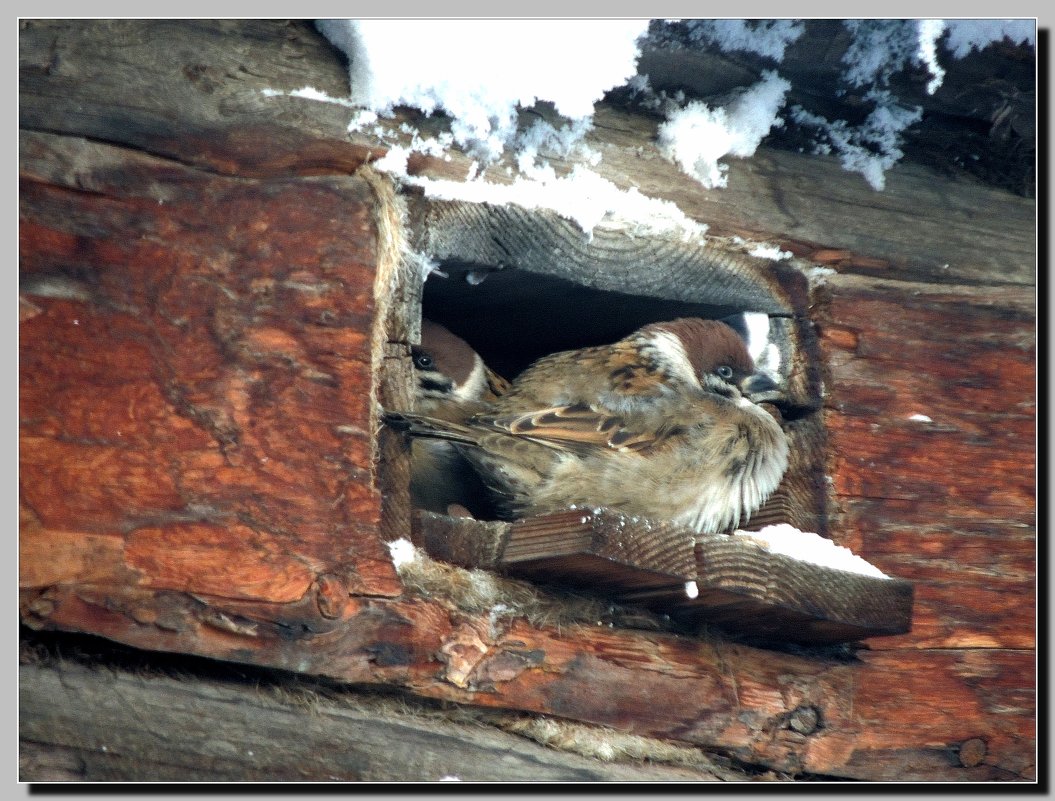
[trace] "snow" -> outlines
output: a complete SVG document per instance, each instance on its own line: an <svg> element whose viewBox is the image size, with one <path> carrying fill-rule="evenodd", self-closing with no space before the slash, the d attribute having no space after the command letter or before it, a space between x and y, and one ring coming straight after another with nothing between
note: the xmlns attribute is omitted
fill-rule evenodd
<svg viewBox="0 0 1055 801"><path fill-rule="evenodd" d="M942 84L945 72L938 62L937 51L937 41L945 30L944 20L930 19L918 21L918 47L916 56L919 61L925 64L932 77L927 86L927 94L933 94Z"/></svg>
<svg viewBox="0 0 1055 801"><path fill-rule="evenodd" d="M321 91L309 86L288 93L290 96L313 100L321 102L331 103L354 108L355 104L348 99L342 98L334 98Z"/></svg>
<svg viewBox="0 0 1055 801"><path fill-rule="evenodd" d="M559 114L573 121L591 118L595 104L606 91L626 83L636 72L639 36L647 32L648 20L584 19L545 20L531 19L396 19L318 20L317 29L348 56L352 102L385 116L399 105L416 107L428 115L442 110L452 118L451 133L458 144L483 160L496 160L517 134L517 107L528 108L540 101L551 102ZM590 42L589 58L582 58L582 42ZM540 59L539 42L545 42L545 57ZM425 59L428 69L420 68Z"/></svg>
<svg viewBox="0 0 1055 801"><path fill-rule="evenodd" d="M746 338L749 352L755 362L759 364L762 356L767 350L770 344L769 340L770 322L768 314L755 312L744 312L743 316L747 332ZM767 364L768 369L776 369L776 365Z"/></svg>
<svg viewBox="0 0 1055 801"><path fill-rule="evenodd" d="M400 567L411 563L417 558L415 546L408 540L404 538L401 538L387 543L394 566L398 571Z"/></svg>
<svg viewBox="0 0 1055 801"><path fill-rule="evenodd" d="M669 113L667 121L659 126L658 139L661 152L708 189L727 186L727 165L717 162L724 156L751 157L772 127L784 125L777 115L792 84L772 71L765 71L761 80L724 108L712 109L700 101L691 101L684 108Z"/></svg>
<svg viewBox="0 0 1055 801"><path fill-rule="evenodd" d="M901 148L902 132L922 117L922 108L907 108L899 105L895 97L887 90L873 89L865 98L875 103L875 107L862 124L853 129L843 120L830 121L823 117L809 112L797 105L792 107L790 116L797 124L815 128L830 145L821 141L816 152L828 153L833 147L844 169L862 174L874 190L881 191L885 186L885 174L903 155Z"/></svg>
<svg viewBox="0 0 1055 801"><path fill-rule="evenodd" d="M816 128L820 137L815 152L826 153L834 151L845 170L861 173L875 190L880 191L885 187L885 173L904 156L900 147L903 132L922 118L922 109L905 107L887 88L890 78L898 72L921 64L930 74L926 92L933 94L943 83L945 70L940 64L938 43L947 31L945 48L957 60L971 51L1005 39L1015 43L1035 44L1035 23L1031 20L949 20L859 19L843 21L853 39L842 59L846 66L842 78L852 87L869 87L865 97L876 106L863 123L853 128L844 120L829 121L798 106L792 107L790 115L797 123Z"/></svg>
<svg viewBox="0 0 1055 801"><path fill-rule="evenodd" d="M749 52L770 58L778 62L782 60L787 47L801 36L806 28L801 21L791 20L745 20L723 19L721 20L694 20L688 23L690 40L716 44L723 50L729 52Z"/></svg>
<svg viewBox="0 0 1055 801"><path fill-rule="evenodd" d="M980 50L991 44L1005 40L1013 44L1022 44L1035 45L1037 24L1034 19L961 19L959 20L946 20L948 35L946 46L955 59L961 59L976 49Z"/></svg>
<svg viewBox="0 0 1055 801"><path fill-rule="evenodd" d="M944 77L943 59L958 59L998 41L1035 44L1036 24L1034 19L844 19L851 41L844 56L843 83L859 91L871 110L862 123L828 119L799 105L784 107L791 85L779 73L781 60L806 29L799 20L692 20L681 23L687 32L680 47L754 53L772 61L776 67L728 101L687 99L682 92L656 93L649 88L648 76L636 73L641 45L649 29L649 19L405 19L317 20L318 30L349 57L349 97L333 98L309 86L290 92L266 92L356 108L348 130L377 135L391 150L376 166L437 197L550 209L577 223L587 235L607 220L630 219L642 222L645 228L695 236L704 230L671 205L647 197L635 188L623 189L593 172L603 157L587 145L596 103L612 88L629 86L643 103L665 116L657 134L660 153L709 190L728 186L728 158L750 158L768 134L789 119L816 131L815 152L836 154L845 170L860 173L876 191L884 189L886 172L902 158L903 133L923 116L920 108L906 105L890 91L890 78L901 71L925 70L930 94L940 90ZM437 181L406 175L406 160L412 152L449 160L455 146L475 160L464 181ZM379 120L393 116L396 106L410 106L429 116L442 112L449 118L449 129L437 137L424 137L407 124L398 142ZM488 180L487 170L502 159L513 182ZM535 110L547 118L520 123L525 110ZM663 23L656 22L651 41L664 42ZM564 161L578 166L556 173L554 163Z"/></svg>
<svg viewBox="0 0 1055 801"><path fill-rule="evenodd" d="M794 256L790 251L781 251L778 246L758 243L753 246L749 252L749 255L759 258L764 258L777 261L787 260Z"/></svg>
<svg viewBox="0 0 1055 801"><path fill-rule="evenodd" d="M917 64L924 66L932 76L926 91L932 95L942 84L946 72L939 62L938 44L944 33L949 32L944 48L956 59L961 59L975 49L983 49L990 44L1004 40L1017 44L1034 44L1036 26L1034 20L948 20L930 18L915 20L878 19L866 20L847 20L843 23L852 34L852 42L842 58L847 67L844 77L852 86L886 86L893 74Z"/></svg>
<svg viewBox="0 0 1055 801"><path fill-rule="evenodd" d="M702 236L707 227L690 219L672 202L647 197L634 187L624 190L596 173L577 164L568 175L559 176L550 164L540 167L525 163L523 173L509 183L498 183L479 176L460 181L407 175L406 169L410 149L393 146L385 156L373 163L374 168L390 173L408 185L420 187L429 198L501 205L513 204L529 210L550 210L576 223L589 239L597 226L607 223L635 227L638 233L672 234L684 240Z"/></svg>
<svg viewBox="0 0 1055 801"><path fill-rule="evenodd" d="M886 86L892 75L910 66L916 59L919 49L919 29L915 20L884 19L856 19L844 21L844 25L851 34L851 43L841 59L845 65L843 79L853 87Z"/></svg>
<svg viewBox="0 0 1055 801"><path fill-rule="evenodd" d="M889 578L886 574L849 550L815 533L803 532L788 524L778 524L764 527L758 531L736 530L733 535L752 541L772 553L780 554L823 567L879 578Z"/></svg>

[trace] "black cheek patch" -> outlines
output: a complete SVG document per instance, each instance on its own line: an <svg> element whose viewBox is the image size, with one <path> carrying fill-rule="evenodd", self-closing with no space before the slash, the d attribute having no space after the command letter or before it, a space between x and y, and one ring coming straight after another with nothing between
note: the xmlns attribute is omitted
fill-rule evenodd
<svg viewBox="0 0 1055 801"><path fill-rule="evenodd" d="M447 393L451 392L453 385L451 381L447 380L442 380L421 376L419 379L419 385L422 389L427 391Z"/></svg>

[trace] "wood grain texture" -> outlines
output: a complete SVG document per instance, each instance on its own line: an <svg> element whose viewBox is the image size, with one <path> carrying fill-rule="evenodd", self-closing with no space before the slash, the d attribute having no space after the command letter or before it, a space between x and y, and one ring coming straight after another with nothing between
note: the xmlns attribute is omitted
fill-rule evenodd
<svg viewBox="0 0 1055 801"><path fill-rule="evenodd" d="M911 628L913 592L912 583L896 578L883 579L815 565L809 561L771 552L738 536L698 536L696 546L698 598L679 603L673 612L677 618L711 622L759 641L833 643L906 633Z"/></svg>
<svg viewBox="0 0 1055 801"><path fill-rule="evenodd" d="M626 516L614 510L601 507L563 511L502 523L450 518L418 511L415 541L432 557L468 567L490 569L552 585L576 588L623 603L638 604L673 617L688 628L711 622L752 641L828 644L907 632L910 628L913 592L910 582L860 575L813 564L806 553L801 560L772 552L747 537L721 534L701 535L669 522ZM694 599L687 585L699 594Z"/></svg>
<svg viewBox="0 0 1055 801"><path fill-rule="evenodd" d="M511 523L502 521L480 521L470 518L454 518L421 510L414 510L410 540L436 559L462 567L492 570L497 567L504 551Z"/></svg>
<svg viewBox="0 0 1055 801"><path fill-rule="evenodd" d="M66 20L23 21L19 38L19 123L22 130L37 130L125 145L140 151L229 175L260 176L350 173L383 150L349 142L346 133L350 110L335 105L281 95L304 87L305 81L332 97L348 96L348 77L334 50L308 23L283 20Z"/></svg>
<svg viewBox="0 0 1055 801"><path fill-rule="evenodd" d="M1030 288L952 287L840 276L826 284L828 304L819 326L831 374L825 419L832 445L829 469L841 514L833 530L841 543L882 569L912 581L918 590L913 634L874 643L875 648L932 647L1033 648L1035 643L1036 506L1035 292Z"/></svg>
<svg viewBox="0 0 1055 801"><path fill-rule="evenodd" d="M92 618L95 632L112 639L176 653L191 651L223 660L266 665L353 683L395 684L424 696L486 707L525 710L718 749L744 762L794 774L806 773L867 779L1030 781L1034 778L1035 657L1031 651L926 650L883 652L857 651L855 658L823 652L781 653L722 640L585 625L537 629L521 619L499 618L490 612L466 613L440 599L349 599L339 620L325 620L317 613L245 603L240 615L215 616L215 611L178 594L155 595L156 617L148 617L144 593L99 593L56 586L26 606L47 611L45 626L63 629ZM966 769L956 756L963 741L981 737L988 743L985 762ZM805 735L801 732L804 709L812 709L822 723Z"/></svg>
<svg viewBox="0 0 1055 801"><path fill-rule="evenodd" d="M371 396L375 378L370 342L375 270L374 193L358 179L243 181L214 176L107 146L40 134L23 134L20 225L21 293L41 310L20 324L20 499L30 523L23 528L24 552L43 554L79 531L121 556L122 571L140 586L287 603L304 596L321 570L345 572L360 589L391 594L398 585L376 533L380 499L374 480ZM76 563L67 577L51 566L48 583L77 580ZM29 566L28 586L41 579Z"/></svg>
<svg viewBox="0 0 1055 801"><path fill-rule="evenodd" d="M839 543L918 588L912 634L872 640L852 658L815 649L793 654L700 638L591 626L560 630L461 609L444 597L405 596L377 529L393 537L402 523L379 498L373 458L380 451L398 467L398 448L372 441L371 399L384 392L367 352L401 365L414 322L378 343L376 186L347 175L384 151L367 133L345 136L351 109L262 92L312 85L336 97L347 92L346 73L335 51L305 24L280 21L24 20L20 33L20 413L21 613L33 627L93 633L153 651L188 653L405 690L445 701L558 715L715 749L772 769L872 780L1035 780L1035 316L1035 203L972 183L940 179L924 168L899 164L879 194L829 159L761 149L751 161L731 160L728 189L707 192L657 155L654 121L602 105L589 144L602 153L605 178L677 204L717 235L763 239L838 272L812 288L798 326L818 332L823 355L827 472L838 505L829 532ZM410 162L414 174L461 180L471 160L456 153L449 162L423 156ZM51 751L51 767L64 775L76 770L70 752ZM402 144L399 115L385 125ZM207 573L189 569L200 556Z"/></svg>
<svg viewBox="0 0 1055 801"><path fill-rule="evenodd" d="M598 508L573 510L515 521L511 526L499 564L500 568L513 575L540 578L545 581L586 587L618 597L642 591L669 590L676 597L684 595L684 586L695 574L692 533L684 528L659 521L636 520L610 510Z"/></svg>
<svg viewBox="0 0 1055 801"><path fill-rule="evenodd" d="M728 187L705 191L661 158L652 144L658 122L602 107L595 116L595 135L605 163L605 176L620 186L637 186L643 194L676 202L690 217L708 223L711 235L759 239L777 244L807 242L814 249L843 249L858 255L845 263L852 271L910 280L980 282L1026 286L1033 284L1037 248L1034 234L1036 202L972 182L943 180L924 166L901 162L888 171L883 192L871 190L860 175L845 172L835 157L814 156L760 147L750 159L728 159ZM979 237L987 246L976 247ZM618 142L608 137L618 132Z"/></svg>
<svg viewBox="0 0 1055 801"><path fill-rule="evenodd" d="M620 227L599 227L588 235L572 222L552 212L533 212L514 206L435 201L419 212L413 245L442 262L453 261L495 268L514 266L531 272L558 276L598 289L691 302L704 300L716 306L788 315L804 300L805 283L800 276L771 262L732 250L703 246L675 234L631 237ZM786 273L786 285L778 282L773 274ZM647 271L638 268L643 262L651 266Z"/></svg>
<svg viewBox="0 0 1055 801"><path fill-rule="evenodd" d="M625 759L607 762L549 748L467 716L460 722L447 719L439 712L312 686L272 681L254 687L232 679L184 678L62 663L20 667L21 738L19 779L23 781L130 782L178 781L267 782L524 782L687 781L748 780L748 775L697 757L698 766L653 764ZM598 746L606 744L606 732L597 732Z"/></svg>
<svg viewBox="0 0 1055 801"><path fill-rule="evenodd" d="M347 73L336 51L308 24L279 20L37 20L23 22L20 34L20 127L116 142L222 172L249 174L328 174L353 171L365 161L383 156L384 148L366 133L346 134L353 110L301 98L264 95L265 88L285 93L302 88L309 73L313 87L335 98L348 96ZM712 235L760 237L773 243L808 243L811 250L848 251L859 258L846 258L847 268L886 276L945 281L976 281L1032 285L1036 255L1035 202L973 182L944 179L924 167L903 162L887 172L884 192L871 191L861 176L843 171L837 159L762 148L749 160L729 159L728 187L707 191L659 154L655 137L659 121L601 104L586 142L603 156L603 175L621 188L635 187L644 195L675 202L690 217L710 225ZM416 154L408 167L413 174L463 181L473 159L454 152L449 160ZM406 115L379 121L391 142L407 146L411 135L398 130ZM425 137L439 132L442 120L413 118ZM489 172L491 181L509 182L502 168L515 166L510 158ZM163 92L128 92L136 86L163 87ZM980 236L988 247L974 246Z"/></svg>

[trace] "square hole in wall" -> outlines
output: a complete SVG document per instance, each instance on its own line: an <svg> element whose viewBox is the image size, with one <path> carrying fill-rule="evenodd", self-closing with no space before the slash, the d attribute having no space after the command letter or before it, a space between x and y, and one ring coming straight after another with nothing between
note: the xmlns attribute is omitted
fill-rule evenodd
<svg viewBox="0 0 1055 801"><path fill-rule="evenodd" d="M804 275L793 266L708 242L705 246L670 236L633 234L618 228L598 228L588 237L576 225L554 214L480 204L418 201L411 206L411 247L434 267L422 286L421 316L440 324L470 344L493 371L510 380L539 357L559 351L614 342L648 323L690 317L727 320L743 335L756 362L780 382L784 398L778 409L791 451L790 465L779 488L742 528L754 529L782 522L825 535L828 521L823 424L820 413L821 384L816 341L808 313L808 286Z"/></svg>
<svg viewBox="0 0 1055 801"><path fill-rule="evenodd" d="M757 364L777 380L783 393L774 412L789 442L789 465L775 493L738 528L750 531L782 523L827 537L829 503L818 347L809 314L809 288L805 275L791 263L749 256L742 248L599 226L588 236L572 223L547 212L410 198L409 248L431 269L421 285L420 318L440 324L465 341L499 374L510 380L538 358L554 352L614 342L646 324L687 317L725 320L742 334ZM748 623L752 634L811 642L829 642L906 631L911 607L911 585L869 577L831 578L841 571L784 563L775 554L759 557L741 547L743 538L696 534L662 519L637 528L605 507L573 510L508 521L485 504L464 517L442 509L412 513L414 540L434 558L468 567L492 569L547 584L581 587L698 622Z"/></svg>

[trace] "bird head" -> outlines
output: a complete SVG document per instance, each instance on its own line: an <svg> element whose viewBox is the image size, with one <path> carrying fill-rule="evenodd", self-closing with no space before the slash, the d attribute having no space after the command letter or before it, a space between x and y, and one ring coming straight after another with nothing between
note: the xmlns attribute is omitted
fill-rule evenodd
<svg viewBox="0 0 1055 801"><path fill-rule="evenodd" d="M439 324L423 318L420 344L410 346L415 375L415 407L418 411L431 412L443 404L460 404L491 400L505 389L508 383L488 369L481 358L467 342Z"/></svg>
<svg viewBox="0 0 1055 801"><path fill-rule="evenodd" d="M698 318L681 318L671 321L651 324L642 329L640 334L650 340L658 352L666 370L680 380L734 400L744 397L756 403L777 400L782 397L779 386L773 378L757 369L744 341L733 328L721 321Z"/></svg>

